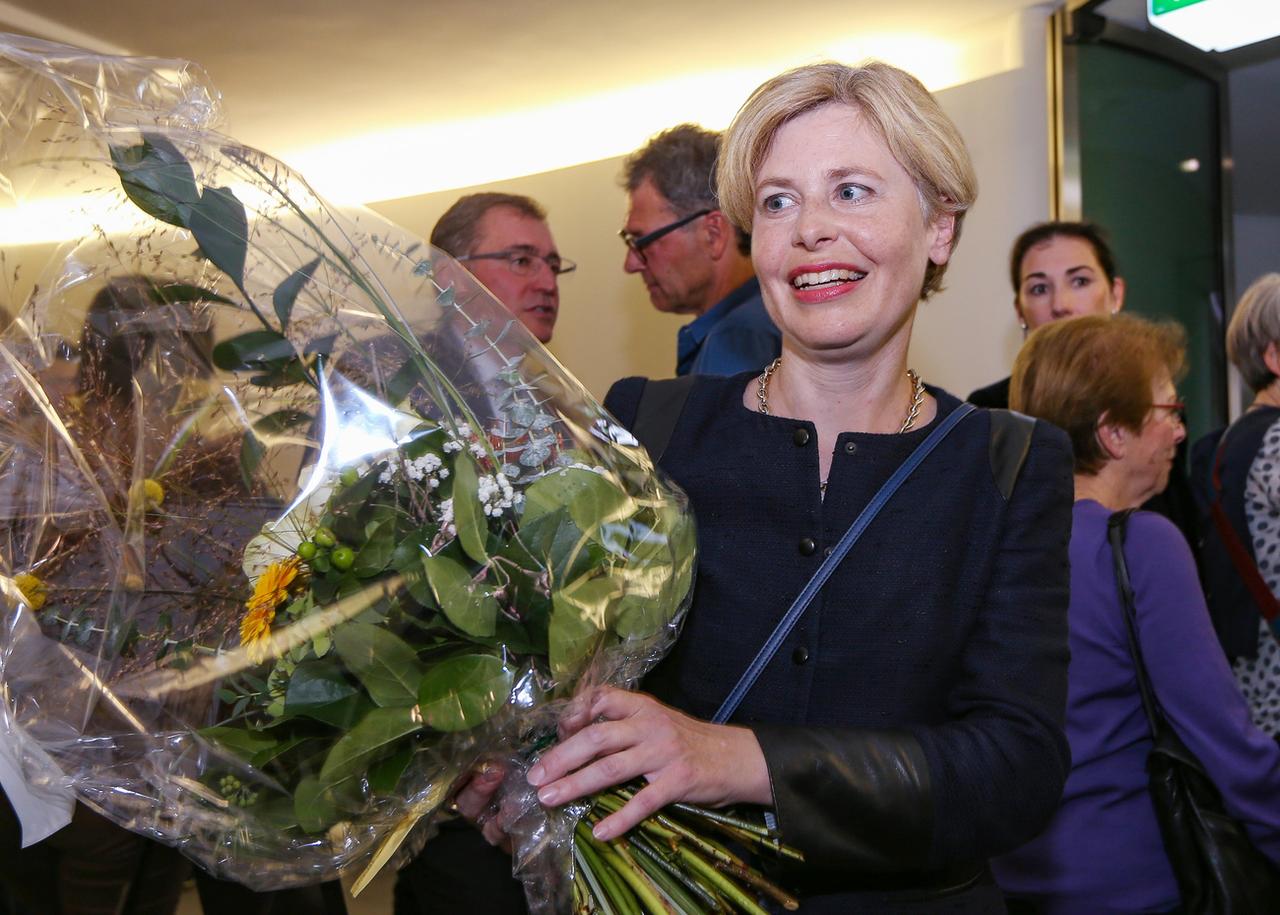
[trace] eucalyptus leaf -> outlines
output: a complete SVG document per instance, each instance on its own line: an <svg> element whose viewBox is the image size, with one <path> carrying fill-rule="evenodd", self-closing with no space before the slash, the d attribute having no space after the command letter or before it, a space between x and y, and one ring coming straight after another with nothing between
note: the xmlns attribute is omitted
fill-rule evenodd
<svg viewBox="0 0 1280 915"><path fill-rule="evenodd" d="M452 732L472 729L487 720L507 702L514 680L514 671L497 656L486 654L466 654L435 663L422 679L419 692L419 708L427 725L439 731Z"/></svg>
<svg viewBox="0 0 1280 915"><path fill-rule="evenodd" d="M248 225L244 207L231 190L225 188L207 187L198 202L191 206L187 224L206 258L230 277L238 288L243 289L248 240Z"/></svg>
<svg viewBox="0 0 1280 915"><path fill-rule="evenodd" d="M187 160L169 140L157 134L144 134L143 143L132 147L111 146L110 153L113 165L120 177L123 190L132 202L147 214L168 224L182 228L188 228L189 208L198 203L200 198L193 171Z"/></svg>
<svg viewBox="0 0 1280 915"><path fill-rule="evenodd" d="M361 775L375 762L396 749L396 743L421 729L421 725L412 708L374 708L356 725L335 743L322 766L319 781L322 788L331 789L354 777Z"/></svg>
<svg viewBox="0 0 1280 915"><path fill-rule="evenodd" d="M454 521L462 547L469 557L480 564L489 561L485 545L488 528L478 495L478 474L475 461L463 451L454 464L454 480L452 492Z"/></svg>
<svg viewBox="0 0 1280 915"><path fill-rule="evenodd" d="M352 672L364 686L375 703L382 707L412 706L417 700L418 685L422 675L422 666L418 661L416 652L404 641L380 626L352 621L340 627L333 632L334 649Z"/></svg>
<svg viewBox="0 0 1280 915"><path fill-rule="evenodd" d="M311 280L315 271L321 262L321 258L317 257L289 275L273 292L273 307L281 323L281 330L286 332L297 297L305 284Z"/></svg>
<svg viewBox="0 0 1280 915"><path fill-rule="evenodd" d="M447 556L437 555L423 560L433 592L439 605L450 622L466 634L478 637L493 636L499 608L490 586L473 582L471 575L462 564Z"/></svg>

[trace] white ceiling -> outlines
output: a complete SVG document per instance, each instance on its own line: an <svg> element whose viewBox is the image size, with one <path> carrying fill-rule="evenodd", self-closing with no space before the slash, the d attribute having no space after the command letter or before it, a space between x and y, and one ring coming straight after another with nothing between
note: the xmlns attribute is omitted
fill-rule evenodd
<svg viewBox="0 0 1280 915"><path fill-rule="evenodd" d="M530 112L591 96L614 93L623 100L629 90L719 71L744 71L848 54L893 58L906 46L944 41L1037 4L1032 0L663 0L611 4L581 0L266 0L0 0L0 28L110 51L189 59L202 64L224 97L227 132L242 141L286 157L322 145L389 130ZM502 136L512 156L518 156L522 136ZM673 100L672 124L681 119Z"/></svg>

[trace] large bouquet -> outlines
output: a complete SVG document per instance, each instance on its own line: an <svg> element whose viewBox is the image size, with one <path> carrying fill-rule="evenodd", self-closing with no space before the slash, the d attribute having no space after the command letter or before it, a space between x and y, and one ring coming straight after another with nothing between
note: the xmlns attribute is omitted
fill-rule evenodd
<svg viewBox="0 0 1280 915"><path fill-rule="evenodd" d="M327 877L395 846L484 755L530 753L554 730L554 704L584 681L632 682L672 640L691 585L694 534L680 494L662 483L636 442L456 263L369 214L338 214L281 164L212 131L216 97L188 64L100 58L16 38L0 49L5 129L0 166L10 204L36 208L54 194L86 230L52 256L0 342L0 564L7 600L0 632L3 738L49 754L80 797L123 824L179 846L210 870L264 888Z"/></svg>

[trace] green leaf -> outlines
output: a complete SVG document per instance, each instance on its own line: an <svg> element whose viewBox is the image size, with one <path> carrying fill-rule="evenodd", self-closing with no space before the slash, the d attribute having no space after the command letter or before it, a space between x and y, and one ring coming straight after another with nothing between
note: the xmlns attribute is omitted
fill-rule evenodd
<svg viewBox="0 0 1280 915"><path fill-rule="evenodd" d="M592 471L575 468L569 468L543 476L525 490L525 506L522 518L525 522L534 520L563 506L567 506L570 516L580 529L590 534L601 524L626 518L635 513L636 507L632 499L607 478Z"/></svg>
<svg viewBox="0 0 1280 915"><path fill-rule="evenodd" d="M177 283L168 283L164 284L151 284L151 297L157 304L184 304L200 302L216 302L229 305L236 306L236 302L211 290L191 284Z"/></svg>
<svg viewBox="0 0 1280 915"><path fill-rule="evenodd" d="M288 430L307 423L312 419L311 414L304 411L293 409L282 409L265 416L253 423L253 428L255 432L267 435L279 434Z"/></svg>
<svg viewBox="0 0 1280 915"><path fill-rule="evenodd" d="M275 746L277 741L264 733L243 728L227 726L213 726L196 731L200 736L248 761L258 754Z"/></svg>
<svg viewBox="0 0 1280 915"><path fill-rule="evenodd" d="M294 814L300 826L305 832L312 833L323 832L340 817L338 807L331 790L319 779L313 776L306 776L300 780L294 790Z"/></svg>
<svg viewBox="0 0 1280 915"><path fill-rule="evenodd" d="M420 710L427 725L439 731L452 732L472 729L487 720L507 702L514 680L514 671L497 656L485 654L468 654L450 658L433 665L422 679L418 697Z"/></svg>
<svg viewBox="0 0 1280 915"><path fill-rule="evenodd" d="M382 707L412 706L417 700L417 690L422 674L422 668L413 649L398 637L378 626L364 623L354 622L342 626L333 632L334 647L338 654L364 686L375 703Z"/></svg>
<svg viewBox="0 0 1280 915"><path fill-rule="evenodd" d="M110 153L113 165L120 177L123 190L132 202L147 214L168 224L182 228L188 228L189 208L199 202L199 191L190 164L172 143L162 136L155 134L144 134L144 140L140 145L129 147L111 146Z"/></svg>
<svg viewBox="0 0 1280 915"><path fill-rule="evenodd" d="M230 277L238 288L243 288L248 239L248 227L244 206L229 189L210 187L205 189L198 203L191 206L187 224L206 258Z"/></svg>
<svg viewBox="0 0 1280 915"><path fill-rule="evenodd" d="M377 764L369 772L369 788L372 793L387 795L393 794L400 779L412 759L414 749L410 746L406 746L398 752Z"/></svg>
<svg viewBox="0 0 1280 915"><path fill-rule="evenodd" d="M281 330L286 332L298 294L308 281L310 281L322 259L317 257L291 274L277 287L273 294L273 305L276 313L281 323Z"/></svg>
<svg viewBox="0 0 1280 915"><path fill-rule="evenodd" d="M376 761L395 749L395 743L422 729L411 708L376 708L371 711L353 728L333 745L322 767L319 780L323 787L332 788L351 778L361 775Z"/></svg>
<svg viewBox="0 0 1280 915"><path fill-rule="evenodd" d="M358 576L365 578L374 576L386 569L391 560L396 547L396 522L394 518L386 518L376 524L356 554L356 559L351 571Z"/></svg>
<svg viewBox="0 0 1280 915"><path fill-rule="evenodd" d="M256 768L261 769L279 757L311 741L315 741L316 737L309 735L296 735L272 747L255 754L250 763Z"/></svg>
<svg viewBox="0 0 1280 915"><path fill-rule="evenodd" d="M314 708L327 706L350 698L358 693L358 688L344 674L341 665L331 661L308 661L298 665L289 680L285 700L286 714L308 714Z"/></svg>
<svg viewBox="0 0 1280 915"><path fill-rule="evenodd" d="M478 637L493 636L500 606L492 595L492 588L482 583L473 583L471 574L458 562L446 556L439 555L422 559L439 606L451 623L466 634Z"/></svg>
<svg viewBox="0 0 1280 915"><path fill-rule="evenodd" d="M487 563L488 557L485 547L488 527L478 496L478 473L474 460L463 451L454 464L454 480L452 492L454 521L462 547L468 556L479 563Z"/></svg>
<svg viewBox="0 0 1280 915"><path fill-rule="evenodd" d="M269 330L256 330L239 335L216 345L212 353L213 363L223 371L240 371L250 369L264 369L278 363L283 363L296 357L291 343L280 333Z"/></svg>
<svg viewBox="0 0 1280 915"><path fill-rule="evenodd" d="M601 629L580 614L577 606L566 600L560 592L553 595L553 608L548 629L548 657L553 675L558 679L563 680L576 678L583 665L593 654L603 634Z"/></svg>

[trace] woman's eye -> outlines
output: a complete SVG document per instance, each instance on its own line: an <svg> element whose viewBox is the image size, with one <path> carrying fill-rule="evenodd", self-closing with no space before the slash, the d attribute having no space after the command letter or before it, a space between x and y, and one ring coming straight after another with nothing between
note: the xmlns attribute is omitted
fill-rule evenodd
<svg viewBox="0 0 1280 915"><path fill-rule="evenodd" d="M1038 296L1045 295L1048 290L1047 284L1037 283L1027 287L1027 295Z"/></svg>
<svg viewBox="0 0 1280 915"><path fill-rule="evenodd" d="M864 198L867 193L867 189L859 185L847 184L839 187L837 194L841 200L850 201L855 201Z"/></svg>
<svg viewBox="0 0 1280 915"><path fill-rule="evenodd" d="M1072 279L1072 286L1075 288L1084 288L1091 284L1091 279L1083 276L1077 276Z"/></svg>
<svg viewBox="0 0 1280 915"><path fill-rule="evenodd" d="M774 194L766 197L763 201L763 210L771 212L775 212L783 210L791 205L791 201L786 195L780 194Z"/></svg>

